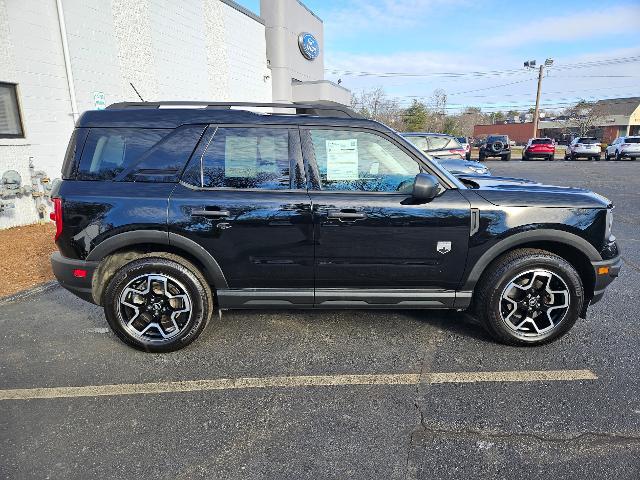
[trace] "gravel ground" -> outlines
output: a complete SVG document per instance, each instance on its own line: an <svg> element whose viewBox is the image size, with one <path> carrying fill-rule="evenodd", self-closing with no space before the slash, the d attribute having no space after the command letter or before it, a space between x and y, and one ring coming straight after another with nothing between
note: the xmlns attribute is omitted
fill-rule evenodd
<svg viewBox="0 0 640 480"><path fill-rule="evenodd" d="M0 260L0 298L54 279L49 260L50 255L57 249L54 243L55 226L51 223L12 228L0 231L0 252L2 252Z"/></svg>

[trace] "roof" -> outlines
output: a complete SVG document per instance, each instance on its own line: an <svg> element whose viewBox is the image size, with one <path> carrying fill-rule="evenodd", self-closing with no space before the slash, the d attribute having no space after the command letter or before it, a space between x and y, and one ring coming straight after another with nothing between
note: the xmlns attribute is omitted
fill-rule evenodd
<svg viewBox="0 0 640 480"><path fill-rule="evenodd" d="M631 116L636 109L640 104L640 97L629 97L623 98L600 100L595 105L604 109L606 114L611 115L616 115Z"/></svg>
<svg viewBox="0 0 640 480"><path fill-rule="evenodd" d="M122 127L145 128L176 128L182 125L195 124L223 124L227 123L238 124L287 125L317 125L358 126L366 128L382 129L389 129L378 122L361 118L343 118L336 116L319 116L303 114L265 114L244 110L208 108L150 108L130 106L126 108L117 108L113 105L104 110L89 110L84 112L76 122L76 127Z"/></svg>

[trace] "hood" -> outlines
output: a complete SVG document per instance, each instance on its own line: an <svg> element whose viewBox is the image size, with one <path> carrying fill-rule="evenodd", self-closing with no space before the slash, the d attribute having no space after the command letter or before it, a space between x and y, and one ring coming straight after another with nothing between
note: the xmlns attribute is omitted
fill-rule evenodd
<svg viewBox="0 0 640 480"><path fill-rule="evenodd" d="M520 178L485 176L476 176L466 175L458 177L464 182L466 186L472 189L486 200L497 206L505 206L522 207L526 206L578 208L607 208L612 205L608 199L589 190L577 188L547 185Z"/></svg>
<svg viewBox="0 0 640 480"><path fill-rule="evenodd" d="M488 168L483 164L478 162L461 159L450 158L434 157L435 161L452 173L459 175L459 174L466 175L466 174L473 175L489 175L491 174Z"/></svg>

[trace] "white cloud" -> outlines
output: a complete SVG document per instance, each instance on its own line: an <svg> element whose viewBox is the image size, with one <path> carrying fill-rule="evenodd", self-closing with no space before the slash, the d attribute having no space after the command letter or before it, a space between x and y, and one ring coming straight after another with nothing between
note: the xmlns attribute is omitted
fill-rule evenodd
<svg viewBox="0 0 640 480"><path fill-rule="evenodd" d="M501 34L488 38L482 42L486 46L506 48L511 48L534 43L562 42L613 35L623 33L637 32L640 27L640 6L634 5L629 5L599 10L577 11L561 16L550 16L516 24L512 28Z"/></svg>

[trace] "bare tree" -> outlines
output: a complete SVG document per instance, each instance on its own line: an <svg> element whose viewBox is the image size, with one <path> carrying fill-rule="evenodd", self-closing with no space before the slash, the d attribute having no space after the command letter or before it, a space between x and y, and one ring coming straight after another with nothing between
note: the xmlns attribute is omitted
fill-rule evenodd
<svg viewBox="0 0 640 480"><path fill-rule="evenodd" d="M364 90L357 94L352 94L351 107L358 113L363 116L383 123L395 129L400 129L402 125L402 110L397 99L390 98L382 88L379 87L371 90Z"/></svg>
<svg viewBox="0 0 640 480"><path fill-rule="evenodd" d="M565 114L567 118L565 130L572 130L580 136L585 136L596 126L603 120L607 112L601 105L596 102L588 102L584 100L580 100L577 104L565 110Z"/></svg>

